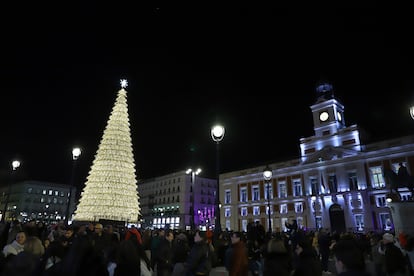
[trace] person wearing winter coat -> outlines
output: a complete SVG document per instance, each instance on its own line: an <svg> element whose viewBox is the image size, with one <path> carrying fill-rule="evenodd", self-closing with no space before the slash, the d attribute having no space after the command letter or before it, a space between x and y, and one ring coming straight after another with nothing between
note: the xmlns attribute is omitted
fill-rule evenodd
<svg viewBox="0 0 414 276"><path fill-rule="evenodd" d="M21 231L17 233L14 240L10 243L6 245L3 249L3 253L6 258L10 255L16 255L23 251L24 251L24 245L26 241L26 236L25 232Z"/></svg>
<svg viewBox="0 0 414 276"><path fill-rule="evenodd" d="M187 276L204 275L209 275L212 267L211 259L210 255L214 253L210 251L210 244L207 239L206 232L196 231L194 238L194 243L188 256L186 262Z"/></svg>

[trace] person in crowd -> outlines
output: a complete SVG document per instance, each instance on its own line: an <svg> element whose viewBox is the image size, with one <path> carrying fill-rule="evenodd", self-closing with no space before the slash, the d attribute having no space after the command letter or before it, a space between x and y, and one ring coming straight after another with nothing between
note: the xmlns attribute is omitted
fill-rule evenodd
<svg viewBox="0 0 414 276"><path fill-rule="evenodd" d="M385 276L385 267L384 254L380 254L380 249L379 251L380 244L380 240L382 239L381 235L377 234L372 234L370 238L370 253L369 255L374 267L374 271L376 276Z"/></svg>
<svg viewBox="0 0 414 276"><path fill-rule="evenodd" d="M273 275L284 276L290 276L293 268L292 266L291 253L287 248L285 242L282 237L275 237L268 241L266 248L266 252L264 256L264 263L263 276L269 276Z"/></svg>
<svg viewBox="0 0 414 276"><path fill-rule="evenodd" d="M19 220L16 219L12 221L10 225L8 234L7 239L7 243L5 244L9 244L11 243L15 240L17 233L24 231L21 223Z"/></svg>
<svg viewBox="0 0 414 276"><path fill-rule="evenodd" d="M188 257L189 253L191 249L188 242L188 239L185 233L179 233L176 237L174 242L173 245L173 260L174 266L172 275L175 276L181 276L185 274L186 261Z"/></svg>
<svg viewBox="0 0 414 276"><path fill-rule="evenodd" d="M24 251L27 252L28 252L39 259L44 255L45 251L45 249L42 242L41 241L38 236L31 236L27 237L25 242L24 245Z"/></svg>
<svg viewBox="0 0 414 276"><path fill-rule="evenodd" d="M149 260L151 260L151 243L152 237L151 230L149 229L145 229L142 236L142 245L145 252Z"/></svg>
<svg viewBox="0 0 414 276"><path fill-rule="evenodd" d="M132 226L126 231L125 238L126 240L131 239L129 238L133 235L135 235L136 238L134 239L140 244L142 244L142 238L141 234L138 229L134 226Z"/></svg>
<svg viewBox="0 0 414 276"><path fill-rule="evenodd" d="M26 234L24 231L20 231L19 233L18 231L15 237L15 240L8 244L3 248L3 253L6 258L10 255L16 255L23 251L24 251L24 245L26 241Z"/></svg>
<svg viewBox="0 0 414 276"><path fill-rule="evenodd" d="M217 259L216 266L224 266L225 254L226 251L230 244L230 239L228 233L229 232L220 232L217 239L214 245Z"/></svg>
<svg viewBox="0 0 414 276"><path fill-rule="evenodd" d="M405 276L407 272L407 259L402 252L400 247L396 246L394 236L390 233L385 233L382 237L382 245L379 249L379 252L384 255L386 276Z"/></svg>
<svg viewBox="0 0 414 276"><path fill-rule="evenodd" d="M255 276L262 275L262 269L263 271L261 259L262 261L262 254L261 247L257 239L253 239L251 240L247 240L246 244L248 252L249 268L250 272Z"/></svg>
<svg viewBox="0 0 414 276"><path fill-rule="evenodd" d="M141 276L141 261L137 250L137 246L134 241L130 239L127 239L120 242L117 253L116 262L116 266L114 270L114 276L125 276L129 275L134 276Z"/></svg>
<svg viewBox="0 0 414 276"><path fill-rule="evenodd" d="M298 241L298 244L296 245L295 252L298 256L298 260L296 266L293 271L292 276L322 276L322 270L321 263L313 247L310 239L305 239Z"/></svg>
<svg viewBox="0 0 414 276"><path fill-rule="evenodd" d="M160 276L169 276L172 274L173 268L173 248L174 232L170 229L168 229L165 233L165 237L160 243L157 254L157 275Z"/></svg>
<svg viewBox="0 0 414 276"><path fill-rule="evenodd" d="M298 227L297 220L293 218L292 223L290 223L287 221L285 222L285 226L287 229L287 233L286 233L289 239L290 245L291 243L292 248L295 248L298 240L297 234L298 232Z"/></svg>
<svg viewBox="0 0 414 276"><path fill-rule="evenodd" d="M329 259L330 253L330 249L332 237L330 233L323 229L319 230L318 238L319 256L320 254L322 270L327 273L328 269Z"/></svg>
<svg viewBox="0 0 414 276"><path fill-rule="evenodd" d="M354 239L340 239L335 245L332 250L334 256L336 272L338 276L369 276L365 269L365 261L364 256L362 250L358 246Z"/></svg>
<svg viewBox="0 0 414 276"><path fill-rule="evenodd" d="M213 246L209 243L205 232L200 232L202 231L196 230L194 237L194 243L188 256L186 262L187 276L204 275L209 275L212 267L210 255L214 253L210 251L210 246Z"/></svg>
<svg viewBox="0 0 414 276"><path fill-rule="evenodd" d="M231 246L226 250L225 257L225 264L226 268L229 272L229 276L247 276L249 271L248 262L248 254L246 244L245 245L243 234L237 231L232 233L231 238Z"/></svg>
<svg viewBox="0 0 414 276"><path fill-rule="evenodd" d="M41 275L42 270L38 270L39 266L39 259L32 254L28 252L22 251L7 261L4 265L4 267L0 268L1 274L3 276L34 276Z"/></svg>
<svg viewBox="0 0 414 276"><path fill-rule="evenodd" d="M100 223L96 223L94 227L94 232L91 236L91 241L94 248L97 254L105 260L107 259L110 252L112 248L111 245L111 241L109 236L103 230L103 225Z"/></svg>
<svg viewBox="0 0 414 276"><path fill-rule="evenodd" d="M153 235L151 241L151 261L152 267L154 270L155 272L158 259L158 251L161 241L163 241L165 237L165 230L163 229L157 229L153 231Z"/></svg>

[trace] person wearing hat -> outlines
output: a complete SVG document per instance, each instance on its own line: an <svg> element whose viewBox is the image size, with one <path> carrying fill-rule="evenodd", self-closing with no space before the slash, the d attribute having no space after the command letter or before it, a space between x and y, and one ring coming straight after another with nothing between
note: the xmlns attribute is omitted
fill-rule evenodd
<svg viewBox="0 0 414 276"><path fill-rule="evenodd" d="M387 276L403 276L407 275L407 264L406 259L403 253L399 247L395 245L394 236L390 233L385 233L382 237L382 245L379 249L379 252L384 255L385 264L385 269Z"/></svg>

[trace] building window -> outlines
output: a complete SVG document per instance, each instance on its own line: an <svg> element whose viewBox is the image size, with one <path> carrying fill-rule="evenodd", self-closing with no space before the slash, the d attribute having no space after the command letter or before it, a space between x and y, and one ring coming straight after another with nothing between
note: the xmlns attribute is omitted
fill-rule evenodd
<svg viewBox="0 0 414 276"><path fill-rule="evenodd" d="M259 188L258 186L254 186L252 189L253 201L257 201L260 200L259 193Z"/></svg>
<svg viewBox="0 0 414 276"><path fill-rule="evenodd" d="M253 215L256 216L260 215L260 207L258 206L254 206L253 209Z"/></svg>
<svg viewBox="0 0 414 276"><path fill-rule="evenodd" d="M226 224L225 222L226 226L227 231L228 230L231 230L230 225L230 221L228 220L226 220Z"/></svg>
<svg viewBox="0 0 414 276"><path fill-rule="evenodd" d="M385 187L385 183L382 170L381 167L371 167L370 169L372 176L372 187L375 188L383 188Z"/></svg>
<svg viewBox="0 0 414 276"><path fill-rule="evenodd" d="M231 202L231 194L230 190L226 190L225 193L225 204L230 204Z"/></svg>
<svg viewBox="0 0 414 276"><path fill-rule="evenodd" d="M280 182L278 183L279 189L279 197L281 198L285 198L287 197L287 193L286 184L285 182Z"/></svg>
<svg viewBox="0 0 414 276"><path fill-rule="evenodd" d="M311 195L318 195L319 193L318 181L317 178L312 177L311 179L310 177L311 191Z"/></svg>
<svg viewBox="0 0 414 276"><path fill-rule="evenodd" d="M348 172L349 188L350 191L354 191L358 190L358 185L356 172Z"/></svg>
<svg viewBox="0 0 414 276"><path fill-rule="evenodd" d="M247 228L248 222L247 220L242 220L242 231L247 232Z"/></svg>
<svg viewBox="0 0 414 276"><path fill-rule="evenodd" d="M337 180L336 175L329 175L328 178L328 182L330 193L336 193L338 190L337 184Z"/></svg>
<svg viewBox="0 0 414 276"><path fill-rule="evenodd" d="M242 207L241 210L241 216L247 216L247 207Z"/></svg>
<svg viewBox="0 0 414 276"><path fill-rule="evenodd" d="M245 188L241 188L240 191L240 202L247 202L247 189Z"/></svg>
<svg viewBox="0 0 414 276"><path fill-rule="evenodd" d="M280 207L280 212L281 214L285 214L288 213L287 204L281 204Z"/></svg>
<svg viewBox="0 0 414 276"><path fill-rule="evenodd" d="M297 197L298 196L302 196L302 188L301 181L300 179L296 179L294 180L293 181L293 196Z"/></svg>
<svg viewBox="0 0 414 276"><path fill-rule="evenodd" d="M400 193L401 199L401 201L407 201L411 199L411 194L409 193Z"/></svg>
<svg viewBox="0 0 414 276"><path fill-rule="evenodd" d="M384 196L378 196L377 195L376 200L377 207L386 207L386 197Z"/></svg>
<svg viewBox="0 0 414 276"><path fill-rule="evenodd" d="M303 211L303 203L301 202L297 203L295 203L295 212L298 213L302 213Z"/></svg>
<svg viewBox="0 0 414 276"><path fill-rule="evenodd" d="M230 217L231 216L231 212L230 208L225 208L225 217Z"/></svg>
<svg viewBox="0 0 414 276"><path fill-rule="evenodd" d="M380 214L379 214L381 226L384 231L387 231L392 229L392 225L391 218L389 213L382 213Z"/></svg>
<svg viewBox="0 0 414 276"><path fill-rule="evenodd" d="M363 231L364 229L364 219L362 214L355 214L355 224L356 226L358 231Z"/></svg>

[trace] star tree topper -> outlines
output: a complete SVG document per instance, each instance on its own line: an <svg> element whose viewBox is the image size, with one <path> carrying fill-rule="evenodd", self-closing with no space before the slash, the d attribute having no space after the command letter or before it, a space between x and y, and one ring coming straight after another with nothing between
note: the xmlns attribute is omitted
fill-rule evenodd
<svg viewBox="0 0 414 276"><path fill-rule="evenodd" d="M121 79L120 82L121 88L126 88L128 85L128 81L125 79Z"/></svg>

